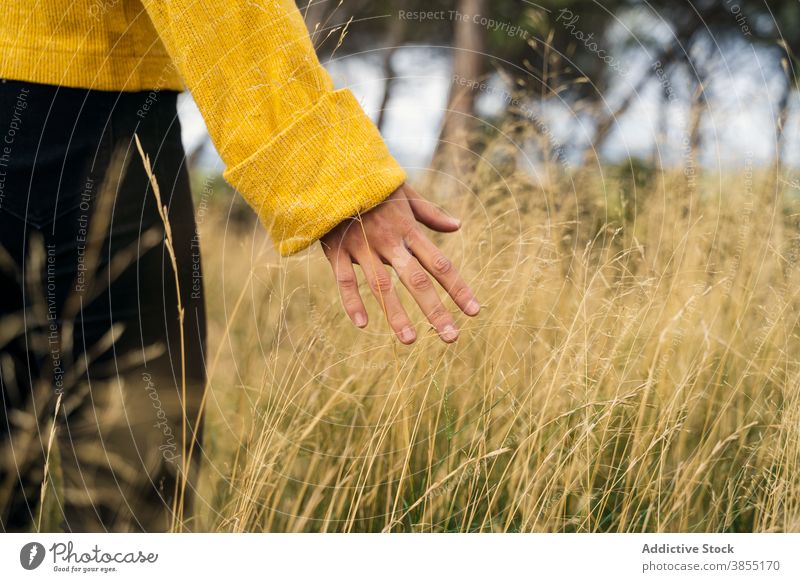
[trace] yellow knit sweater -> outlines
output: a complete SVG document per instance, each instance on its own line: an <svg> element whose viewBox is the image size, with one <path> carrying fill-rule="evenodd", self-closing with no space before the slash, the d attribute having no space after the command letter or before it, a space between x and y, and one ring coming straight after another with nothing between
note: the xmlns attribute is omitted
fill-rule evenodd
<svg viewBox="0 0 800 582"><path fill-rule="evenodd" d="M379 203L405 180L405 173L390 155L377 130L348 90L335 90L329 76L317 60L301 15L292 0L2 0L0 19L0 78L102 90L131 91L189 88L203 115L211 136L227 167L224 176L257 211L281 254L288 255L308 246L344 219Z"/></svg>

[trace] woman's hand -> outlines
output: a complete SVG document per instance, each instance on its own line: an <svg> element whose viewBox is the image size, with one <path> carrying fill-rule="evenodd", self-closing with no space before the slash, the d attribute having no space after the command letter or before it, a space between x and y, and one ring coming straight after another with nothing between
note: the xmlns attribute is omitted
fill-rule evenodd
<svg viewBox="0 0 800 582"><path fill-rule="evenodd" d="M429 275L433 276L465 314L473 316L479 312L480 305L451 262L421 230L418 223L440 232L452 232L460 228L460 221L451 217L423 198L407 184L403 184L383 202L359 217L343 221L321 239L323 250L331 264L340 291L344 309L355 325L362 328L367 325L367 315L360 295L353 263L359 264L390 325L401 342L408 344L415 342L416 332L392 284L392 278L385 265L391 265L444 342L454 342L459 335L453 316L440 300Z"/></svg>

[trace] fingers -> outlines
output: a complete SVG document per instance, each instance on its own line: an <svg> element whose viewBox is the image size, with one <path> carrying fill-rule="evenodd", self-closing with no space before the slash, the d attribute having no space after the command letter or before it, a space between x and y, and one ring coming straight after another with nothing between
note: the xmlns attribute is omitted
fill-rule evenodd
<svg viewBox="0 0 800 582"><path fill-rule="evenodd" d="M440 284L464 313L469 316L476 316L480 310L480 306L472 291L459 274L451 262L434 243L429 240L419 229L414 229L406 235L406 241L409 249L419 262Z"/></svg>
<svg viewBox="0 0 800 582"><path fill-rule="evenodd" d="M382 203L355 220L342 223L321 238L321 243L332 266L345 310L355 325L362 328L367 324L367 318L352 263L356 262L360 265L374 296L382 308L389 324L402 343L411 344L416 340L416 333L397 293L392 284L392 277L383 262L390 264L444 342L454 342L459 334L453 316L442 303L429 274L444 288L463 312L471 317L478 314L480 306L473 293L447 258L423 233L416 223L420 222L437 231L452 232L460 228L460 222L423 198L410 186L402 185L385 202L401 202L397 204ZM353 230L354 222L359 226Z"/></svg>
<svg viewBox="0 0 800 582"><path fill-rule="evenodd" d="M399 246L392 251L391 256L387 258L399 276L404 285L412 295L427 318L436 330L442 340L448 343L454 342L458 337L458 331L451 313L447 310L440 300L433 283L428 275L418 261L408 251L404 246Z"/></svg>
<svg viewBox="0 0 800 582"><path fill-rule="evenodd" d="M355 258L359 264L375 297L382 308L389 324L401 342L405 344L412 344L416 338L416 333L408 316L393 286L391 276L379 257L367 247L362 247Z"/></svg>
<svg viewBox="0 0 800 582"><path fill-rule="evenodd" d="M459 220L446 214L445 212L430 202L426 200L420 195L409 185L405 184L403 189L410 205L415 218L420 222L433 230L440 232L452 232L458 230L461 224Z"/></svg>
<svg viewBox="0 0 800 582"><path fill-rule="evenodd" d="M362 328L367 325L367 314L359 291L357 278L353 266L351 256L340 250L328 256L332 267L337 285L340 293L344 310L357 327Z"/></svg>

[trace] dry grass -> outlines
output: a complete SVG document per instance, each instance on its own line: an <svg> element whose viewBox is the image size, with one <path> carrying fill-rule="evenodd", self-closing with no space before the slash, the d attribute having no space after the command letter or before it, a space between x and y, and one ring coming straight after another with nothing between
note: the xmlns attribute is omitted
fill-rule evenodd
<svg viewBox="0 0 800 582"><path fill-rule="evenodd" d="M209 218L202 228L211 342L208 358L211 376L199 518L204 529L235 531L800 531L800 356L797 319L800 218L792 189L770 172L706 177L692 190L681 174L657 174L634 181L627 172L607 168L537 186L511 167L501 176L484 160L469 181L470 189L444 205L466 220L462 233L441 240L485 304L480 317L462 321L461 339L448 348L427 332L410 348L395 343L372 302L368 330L354 330L341 310L327 264L318 252L285 262L277 259L259 233L237 231ZM420 312L413 310L420 331L424 328Z"/></svg>

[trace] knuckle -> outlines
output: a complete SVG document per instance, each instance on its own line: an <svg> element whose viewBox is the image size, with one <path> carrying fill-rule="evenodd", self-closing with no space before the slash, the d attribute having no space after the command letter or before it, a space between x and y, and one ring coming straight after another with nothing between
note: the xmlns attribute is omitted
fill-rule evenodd
<svg viewBox="0 0 800 582"><path fill-rule="evenodd" d="M360 233L354 233L348 245L351 252L356 254L364 251L369 249L369 245L363 235L359 232Z"/></svg>
<svg viewBox="0 0 800 582"><path fill-rule="evenodd" d="M462 284L458 286L453 290L452 295L453 299L457 302L462 301L466 301L471 298L472 294L470 290L467 286Z"/></svg>
<svg viewBox="0 0 800 582"><path fill-rule="evenodd" d="M443 305L440 304L433 308L429 315L429 319L433 322L438 323L449 323L451 318L450 314L447 310Z"/></svg>
<svg viewBox="0 0 800 582"><path fill-rule="evenodd" d="M438 254L434 256L432 265L435 272L441 275L445 275L451 272L453 268L453 264L447 257L442 254Z"/></svg>
<svg viewBox="0 0 800 582"><path fill-rule="evenodd" d="M348 225L347 230L344 236L345 241L342 246L351 249L355 249L364 247L366 242L362 229L356 224Z"/></svg>
<svg viewBox="0 0 800 582"><path fill-rule="evenodd" d="M359 296L355 294L350 294L342 299L342 305L344 305L345 311L349 312L361 308L361 300Z"/></svg>
<svg viewBox="0 0 800 582"><path fill-rule="evenodd" d="M417 242L423 242L425 236L421 229L419 228L418 224L413 224L403 232L403 238L408 241Z"/></svg>
<svg viewBox="0 0 800 582"><path fill-rule="evenodd" d="M377 292L384 293L388 292L392 289L392 285L391 278L387 273L378 273L371 278L370 284L373 290Z"/></svg>
<svg viewBox="0 0 800 582"><path fill-rule="evenodd" d="M409 281L412 288L418 291L423 291L429 289L431 286L431 282L429 278L423 271L419 270L415 270L409 277Z"/></svg>
<svg viewBox="0 0 800 582"><path fill-rule="evenodd" d="M397 226L399 233L403 236L408 236L413 233L417 230L417 225L415 219L408 217L404 217L398 222Z"/></svg>
<svg viewBox="0 0 800 582"><path fill-rule="evenodd" d="M382 224L371 233L369 238L376 243L387 243L392 241L393 236L390 224Z"/></svg>
<svg viewBox="0 0 800 582"><path fill-rule="evenodd" d="M339 274L336 279L338 285L342 290L349 291L354 290L357 286L357 280L355 276L351 274Z"/></svg>
<svg viewBox="0 0 800 582"><path fill-rule="evenodd" d="M387 319L391 327L396 330L400 330L408 324L408 319L402 312L396 312L389 315Z"/></svg>
<svg viewBox="0 0 800 582"><path fill-rule="evenodd" d="M349 314L353 314L357 311L361 309L361 302L356 298L351 298L344 301L343 304L345 311Z"/></svg>

